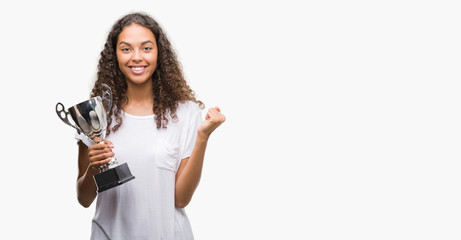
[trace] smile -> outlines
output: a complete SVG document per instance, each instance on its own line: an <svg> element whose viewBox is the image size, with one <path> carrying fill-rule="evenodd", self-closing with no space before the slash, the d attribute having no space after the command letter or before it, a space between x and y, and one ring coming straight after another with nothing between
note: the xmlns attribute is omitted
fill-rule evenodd
<svg viewBox="0 0 461 240"><path fill-rule="evenodd" d="M145 71L147 67L145 66L131 66L129 67L132 72L136 74L141 74Z"/></svg>

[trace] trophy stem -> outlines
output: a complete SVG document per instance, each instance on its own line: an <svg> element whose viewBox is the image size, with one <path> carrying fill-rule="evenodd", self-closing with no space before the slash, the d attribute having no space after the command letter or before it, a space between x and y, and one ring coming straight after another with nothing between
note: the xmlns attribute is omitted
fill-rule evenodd
<svg viewBox="0 0 461 240"><path fill-rule="evenodd" d="M117 159L114 157L112 157L110 162L107 163L103 165L98 167L98 169L102 172L104 172L108 170L116 167L119 166Z"/></svg>

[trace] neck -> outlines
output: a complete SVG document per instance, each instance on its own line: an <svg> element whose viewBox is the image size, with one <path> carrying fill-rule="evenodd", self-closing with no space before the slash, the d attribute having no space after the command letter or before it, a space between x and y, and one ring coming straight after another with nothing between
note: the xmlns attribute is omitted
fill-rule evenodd
<svg viewBox="0 0 461 240"><path fill-rule="evenodd" d="M153 97L152 80L145 82L141 84L134 84L127 81L127 91L128 103L124 107L124 111L131 114L138 115L149 115L153 114Z"/></svg>
<svg viewBox="0 0 461 240"><path fill-rule="evenodd" d="M126 92L129 101L132 102L151 100L153 99L153 96L152 81L147 81L141 84L135 84L128 82L127 85L127 94Z"/></svg>

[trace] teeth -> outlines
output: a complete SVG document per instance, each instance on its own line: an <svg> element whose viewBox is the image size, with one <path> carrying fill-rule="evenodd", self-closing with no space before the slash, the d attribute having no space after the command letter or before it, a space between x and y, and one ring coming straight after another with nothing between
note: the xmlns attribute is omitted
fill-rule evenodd
<svg viewBox="0 0 461 240"><path fill-rule="evenodd" d="M131 67L132 69L136 71L142 70L145 68L143 67Z"/></svg>

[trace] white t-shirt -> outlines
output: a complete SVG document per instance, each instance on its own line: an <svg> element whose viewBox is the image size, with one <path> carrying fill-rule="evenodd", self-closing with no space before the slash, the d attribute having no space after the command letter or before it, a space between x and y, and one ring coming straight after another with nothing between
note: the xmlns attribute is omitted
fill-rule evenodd
<svg viewBox="0 0 461 240"><path fill-rule="evenodd" d="M177 123L170 119L166 128L157 129L154 115L148 116L134 116L123 112L123 122L120 128L106 137L115 145L113 151L119 163L127 163L135 179L121 185L98 194L95 214L92 225L92 239L130 240L143 239L193 239L191 227L184 209L176 208L174 199L175 189L175 175L182 159L190 156L194 146L198 127L202 121L200 108L193 102L179 103L176 113L178 118ZM76 134L76 139L81 140L88 146L93 143L84 136Z"/></svg>

